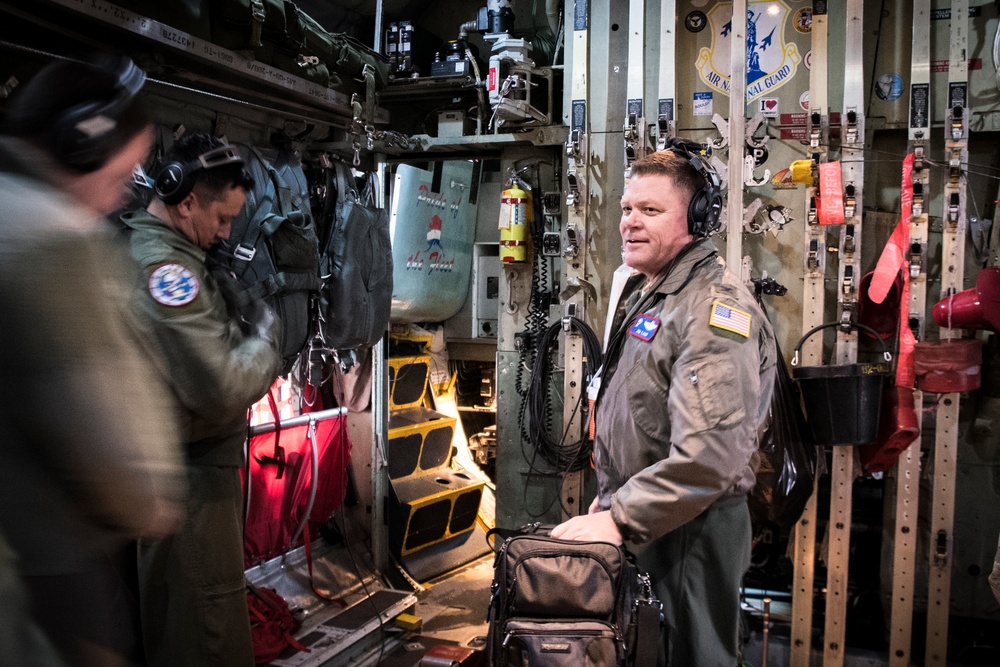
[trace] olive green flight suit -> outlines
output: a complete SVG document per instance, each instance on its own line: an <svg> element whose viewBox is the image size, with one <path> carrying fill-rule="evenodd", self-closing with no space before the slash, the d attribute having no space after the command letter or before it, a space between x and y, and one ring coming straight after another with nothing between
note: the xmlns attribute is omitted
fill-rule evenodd
<svg viewBox="0 0 1000 667"><path fill-rule="evenodd" d="M186 447L189 495L185 525L179 534L163 539L139 543L140 600L145 649L149 666L253 665L243 572L242 499L239 469L243 462L247 409L266 392L276 378L282 361L276 347L268 341L246 335L230 312L216 282L205 264L206 253L175 229L144 210L124 215L133 259L138 263L143 289L138 296L144 337L174 394Z"/></svg>
<svg viewBox="0 0 1000 667"><path fill-rule="evenodd" d="M739 589L742 576L749 564L751 531L746 496L753 486L758 431L768 412L774 380L776 350L771 326L747 289L724 267L711 241L704 238L690 246L674 261L664 280L646 293L634 293L627 301L629 309L610 341L596 409L595 456L600 509L609 510L625 540L638 546L640 565L650 573L665 611L665 664L675 667L735 667L738 657Z"/></svg>

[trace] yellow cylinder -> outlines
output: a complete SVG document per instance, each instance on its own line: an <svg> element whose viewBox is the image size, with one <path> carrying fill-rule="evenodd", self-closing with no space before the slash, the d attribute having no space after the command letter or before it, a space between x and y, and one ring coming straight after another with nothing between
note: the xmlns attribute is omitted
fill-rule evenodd
<svg viewBox="0 0 1000 667"><path fill-rule="evenodd" d="M500 256L503 263L524 262L527 258L528 225L531 207L529 194L515 184L502 192L501 206L499 220L500 242Z"/></svg>

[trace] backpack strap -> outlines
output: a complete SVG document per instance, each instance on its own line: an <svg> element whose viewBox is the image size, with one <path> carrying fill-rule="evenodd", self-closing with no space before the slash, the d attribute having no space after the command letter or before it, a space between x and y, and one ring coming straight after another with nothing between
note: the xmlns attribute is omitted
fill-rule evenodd
<svg viewBox="0 0 1000 667"><path fill-rule="evenodd" d="M254 212L244 230L242 237L234 243L235 239L230 239L230 253L238 262L232 267L238 278L245 272L254 256L261 233L265 231L265 224L270 223L274 230L283 221L271 219L278 216L275 212L275 207L280 204L278 197L277 175L272 165L268 163L253 145L245 145L251 156L256 159L268 175L268 183L262 192L258 192L260 199L254 201Z"/></svg>
<svg viewBox="0 0 1000 667"><path fill-rule="evenodd" d="M360 196L356 188L355 180L351 172L351 168L343 162L337 161L334 166L336 174L337 183L336 186L338 203L355 202L360 201Z"/></svg>
<svg viewBox="0 0 1000 667"><path fill-rule="evenodd" d="M651 582L647 574L640 574L640 578L642 585L642 596L636 600L636 645L634 667L655 667L657 663L658 651L661 644L661 628L663 620L662 604L653 594Z"/></svg>

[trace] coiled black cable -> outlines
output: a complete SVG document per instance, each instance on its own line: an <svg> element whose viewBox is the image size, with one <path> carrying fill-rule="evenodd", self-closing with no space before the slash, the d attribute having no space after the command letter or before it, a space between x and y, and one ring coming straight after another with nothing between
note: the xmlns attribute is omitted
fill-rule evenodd
<svg viewBox="0 0 1000 667"><path fill-rule="evenodd" d="M522 404L521 421L522 432L527 431L525 439L532 444L535 453L552 468L547 471L534 471L552 474L576 472L589 465L592 444L588 429L584 429L584 435L578 440L567 442L568 425L579 410L584 409L585 392L581 392L580 398L574 407L573 416L567 422L560 437L555 439L550 436L550 409L551 359L555 357L554 348L558 346L559 334L564 322L568 322L571 331L582 337L584 348L584 383L588 384L600 366L602 354L600 344L595 333L585 322L575 317L569 317L547 328L535 351L531 382Z"/></svg>

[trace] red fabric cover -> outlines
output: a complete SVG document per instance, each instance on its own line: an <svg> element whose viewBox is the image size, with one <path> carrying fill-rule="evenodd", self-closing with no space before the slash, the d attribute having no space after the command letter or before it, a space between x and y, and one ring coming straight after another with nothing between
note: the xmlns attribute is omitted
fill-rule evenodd
<svg viewBox="0 0 1000 667"><path fill-rule="evenodd" d="M293 635L301 624L292 614L286 601L273 589L258 587L248 587L247 598L255 664L260 665L269 663L276 659L289 647L302 651L310 651L296 640Z"/></svg>
<svg viewBox="0 0 1000 667"><path fill-rule="evenodd" d="M886 472L895 465L901 452L905 450L920 434L920 427L914 403L914 391L910 388L897 386L883 392L878 435L875 445L868 447L857 448L865 473Z"/></svg>
<svg viewBox="0 0 1000 667"><path fill-rule="evenodd" d="M274 456L276 433L255 436L250 440L249 457L251 484L250 503L245 527L244 548L246 566L277 556L296 546L291 541L308 505L309 487L312 482L309 423L297 426L281 428L279 444L284 453L285 463L282 476L278 478L279 466L266 462ZM310 520L315 526L325 523L331 513L343 503L347 487L347 470L351 446L346 434L346 426L342 417L315 422L315 438L319 459L319 482Z"/></svg>
<svg viewBox="0 0 1000 667"><path fill-rule="evenodd" d="M977 339L959 339L939 342L922 341L917 343L914 357L918 388L925 392L938 393L945 393L969 391L979 388L982 359L982 343Z"/></svg>
<svg viewBox="0 0 1000 667"><path fill-rule="evenodd" d="M946 328L985 329L1000 333L1000 267L987 267L980 270L975 287L943 298L933 307L932 316L939 326Z"/></svg>
<svg viewBox="0 0 1000 667"><path fill-rule="evenodd" d="M858 322L874 330L881 339L889 339L898 334L901 300L904 284L902 272L897 270L894 281L888 293L881 302L875 302L871 297L869 289L875 275L874 271L864 275L860 281L859 294ZM865 335L869 338L873 338L872 334L864 330Z"/></svg>

